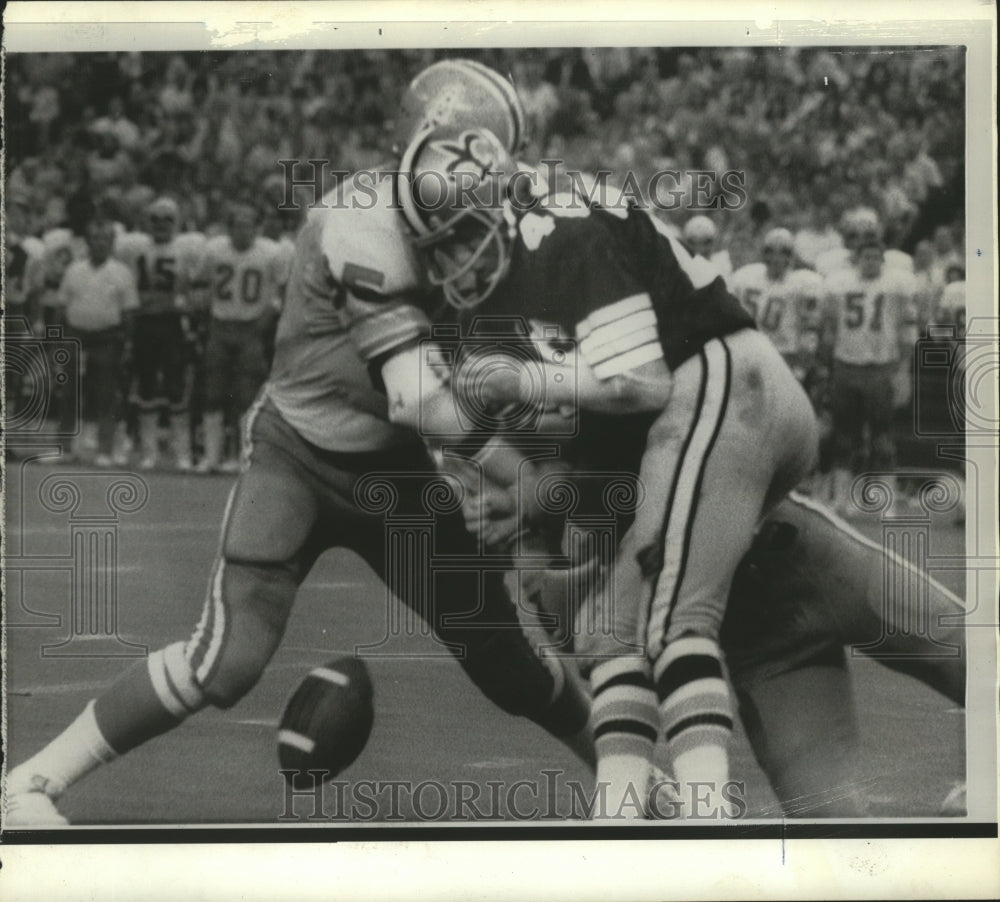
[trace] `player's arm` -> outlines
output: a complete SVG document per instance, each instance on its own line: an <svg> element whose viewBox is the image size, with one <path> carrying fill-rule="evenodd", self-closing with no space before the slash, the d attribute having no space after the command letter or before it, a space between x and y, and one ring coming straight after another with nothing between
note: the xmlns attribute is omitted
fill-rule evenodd
<svg viewBox="0 0 1000 902"><path fill-rule="evenodd" d="M475 391L478 397L495 405L522 404L540 396L548 408L578 408L602 413L623 414L662 410L669 398L672 381L656 337L656 349L660 357L608 369L603 360L594 357L581 342L548 339L535 330L531 337L538 358L531 364L512 359L509 367L498 366L489 380L470 386L455 384L454 391ZM537 382L540 376L544 389L540 395Z"/></svg>

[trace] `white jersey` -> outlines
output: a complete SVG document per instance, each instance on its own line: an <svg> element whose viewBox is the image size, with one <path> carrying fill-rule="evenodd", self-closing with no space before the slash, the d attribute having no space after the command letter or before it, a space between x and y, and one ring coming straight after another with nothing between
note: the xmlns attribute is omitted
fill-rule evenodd
<svg viewBox="0 0 1000 902"><path fill-rule="evenodd" d="M269 311L278 310L281 288L287 279L286 263L280 257L278 245L270 239L258 237L248 249L241 251L235 248L229 236L216 236L207 242L194 281L207 287L208 299L212 316L218 320L247 322L256 320Z"/></svg>
<svg viewBox="0 0 1000 902"><path fill-rule="evenodd" d="M422 325L413 319L415 308L395 300L425 293L428 287L401 213L392 203L395 186L389 178L378 180L377 203L354 204L350 193L336 189L324 198L323 206L312 209L297 239L286 296L276 335L274 363L265 391L286 421L308 441L324 449L346 452L366 452L415 442L415 432L389 422L386 396L374 387L368 363L385 347L390 347L404 335L419 335Z"/></svg>
<svg viewBox="0 0 1000 902"><path fill-rule="evenodd" d="M912 277L902 271L883 268L881 275L874 279L865 279L853 268L839 271L830 277L824 285L826 311L829 320L835 323L834 358L844 363L859 365L885 364L897 362L900 357L900 344L915 318L915 287Z"/></svg>
<svg viewBox="0 0 1000 902"><path fill-rule="evenodd" d="M34 297L42 286L44 247L40 240L32 236L17 238L7 235L8 243L5 255L4 301L10 315L24 315L28 313Z"/></svg>
<svg viewBox="0 0 1000 902"><path fill-rule="evenodd" d="M185 309L188 302L188 292L205 244L205 237L199 233L183 233L166 242L158 243L147 233L134 232L121 235L115 240L114 255L132 269L138 287L140 302L139 315L170 313Z"/></svg>
<svg viewBox="0 0 1000 902"><path fill-rule="evenodd" d="M933 319L934 324L955 325L957 328L957 337L961 338L965 336L966 320L966 285L965 280L948 283L943 289Z"/></svg>
<svg viewBox="0 0 1000 902"><path fill-rule="evenodd" d="M839 247L824 252L817 257L815 265L815 271L824 277L829 277L840 270L852 267L852 253L847 248ZM883 259L883 265L885 269L894 270L910 273L914 273L914 265L912 257L904 252L891 248L884 250Z"/></svg>
<svg viewBox="0 0 1000 902"><path fill-rule="evenodd" d="M286 234L276 240L278 264L281 275L279 282L281 289L278 300L279 306L283 306L284 298L284 291L289 279L295 252L295 239Z"/></svg>
<svg viewBox="0 0 1000 902"><path fill-rule="evenodd" d="M806 351L813 351L814 347L808 346L804 336L816 334L818 305L823 281L817 274L809 270L801 269L789 272L779 280L769 279L765 263L752 263L740 268L730 279L730 289L744 307L754 318L760 331L769 337L781 354L787 357Z"/></svg>

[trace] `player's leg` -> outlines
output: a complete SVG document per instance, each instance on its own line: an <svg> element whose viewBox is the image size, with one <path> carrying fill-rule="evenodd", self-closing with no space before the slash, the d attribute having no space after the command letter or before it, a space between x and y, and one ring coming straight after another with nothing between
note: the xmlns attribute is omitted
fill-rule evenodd
<svg viewBox="0 0 1000 902"><path fill-rule="evenodd" d="M228 365L229 350L223 332L224 325L214 317L210 322L205 350L205 398L202 422L203 428L203 456L198 466L198 472L209 473L217 469L221 463L224 445L224 412L230 382L228 378Z"/></svg>
<svg viewBox="0 0 1000 902"><path fill-rule="evenodd" d="M860 740L851 681L842 646L832 644L817 649L808 657L785 669L766 667L746 672L734 668L731 677L742 723L758 762L768 778L786 817L865 817L868 813L864 780L859 763Z"/></svg>
<svg viewBox="0 0 1000 902"><path fill-rule="evenodd" d="M850 489L856 470L857 461L863 447L864 421L861 393L864 380L858 376L858 368L836 362L832 371L830 389L830 409L832 420L832 493L834 506L839 513L850 511Z"/></svg>
<svg viewBox="0 0 1000 902"><path fill-rule="evenodd" d="M885 551L814 500L793 493L772 511L736 574L723 629L724 646L745 727L758 759L788 814L864 816L864 776L858 765L859 738L855 724L858 701L849 690L848 673L837 674L833 651L847 645L876 656L883 664L917 678L961 706L964 696L965 675L961 601L913 565ZM898 594L887 592L888 586L906 590ZM802 753L785 754L790 746Z"/></svg>
<svg viewBox="0 0 1000 902"><path fill-rule="evenodd" d="M267 363L261 324L257 322L239 323L234 335L238 341L237 346L234 350L233 369L233 408L235 415L234 420L241 425L267 376ZM232 469L235 460L227 462L228 469Z"/></svg>
<svg viewBox="0 0 1000 902"><path fill-rule="evenodd" d="M896 466L896 446L894 430L896 365L891 364L881 367L871 367L871 376L865 388L863 401L871 442L869 460L871 469L882 474L892 474ZM893 500L889 515L896 509L898 492L895 475L880 476L887 484Z"/></svg>
<svg viewBox="0 0 1000 902"><path fill-rule="evenodd" d="M236 703L255 684L280 641L296 590L323 546L314 528L317 517L317 497L311 476L296 457L296 436L274 411L266 410L250 424L247 466L232 490L223 520L219 552L211 574L202 616L190 638L154 652L147 660L127 670L64 731L38 753L9 773L7 785L7 826L58 823L62 820L51 801L89 772L174 727L208 704L226 708Z"/></svg>
<svg viewBox="0 0 1000 902"><path fill-rule="evenodd" d="M176 468L182 471L190 471L192 464L190 408L191 385L193 372L191 349L188 341L183 316L173 314L167 322L164 337L164 392L167 398L170 420L171 447Z"/></svg>
<svg viewBox="0 0 1000 902"><path fill-rule="evenodd" d="M133 338L133 355L137 387L137 406L139 410L139 421L138 426L140 450L140 468L144 470L152 469L157 465L159 456L159 415L158 411L160 374L162 369L162 347L160 337L162 317L153 315L140 315L135 319Z"/></svg>
<svg viewBox="0 0 1000 902"><path fill-rule="evenodd" d="M728 778L728 742L732 727L728 689L722 667L719 635L734 572L750 545L762 513L809 471L815 456L817 429L809 400L775 351L757 333L745 332L708 345L697 363L700 387L693 408L679 412L674 422L652 429L643 464L647 493L660 463L673 475L658 536L645 535L639 554L652 578L652 597L646 634L663 729L679 783L710 782L718 793ZM663 490L653 496L663 502Z"/></svg>
<svg viewBox="0 0 1000 902"><path fill-rule="evenodd" d="M917 565L865 536L818 503L794 493L775 510L770 519L790 524L796 531L794 562L788 561L809 584L809 595L823 608L840 643L876 658L884 665L918 679L959 705L965 705L966 663L964 623L965 607L964 602Z"/></svg>
<svg viewBox="0 0 1000 902"><path fill-rule="evenodd" d="M90 384L88 388L96 404L95 417L98 428L98 449L97 464L107 466L111 465L120 407L119 383L123 346L123 335L116 329L95 336L89 349L87 379Z"/></svg>
<svg viewBox="0 0 1000 902"><path fill-rule="evenodd" d="M858 762L859 739L855 714L856 709L833 605L826 603L831 593L839 598L839 574L818 575L815 549L802 540L802 531L788 519L789 501L781 502L762 525L734 577L721 636L740 715L751 746L787 816L862 816L866 814Z"/></svg>
<svg viewBox="0 0 1000 902"><path fill-rule="evenodd" d="M470 678L487 697L506 712L530 718L565 743L589 765L594 760L588 728L589 705L581 682L568 673L560 659L537 657L521 629L517 614L504 585L504 574L500 571L481 573L478 565L462 570L436 572L428 583L412 579L412 572L387 556L384 523L379 521L373 531L355 530L350 547L362 555L396 596L428 623L436 638L449 648ZM416 446L397 453L385 469L398 494L398 510L424 511L425 489L431 480L441 479L423 448ZM477 558L478 547L458 510L433 514L435 545L438 554ZM392 469L400 471L400 479L392 480Z"/></svg>

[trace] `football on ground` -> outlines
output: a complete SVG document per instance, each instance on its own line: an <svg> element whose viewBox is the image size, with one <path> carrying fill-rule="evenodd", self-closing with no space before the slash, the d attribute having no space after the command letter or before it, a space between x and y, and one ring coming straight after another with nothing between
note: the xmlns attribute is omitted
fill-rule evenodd
<svg viewBox="0 0 1000 902"><path fill-rule="evenodd" d="M307 789L315 785L315 781L329 781L356 760L369 738L374 720L373 689L367 666L353 657L341 657L310 672L290 697L281 720L278 733L278 756L282 772L295 788Z"/></svg>

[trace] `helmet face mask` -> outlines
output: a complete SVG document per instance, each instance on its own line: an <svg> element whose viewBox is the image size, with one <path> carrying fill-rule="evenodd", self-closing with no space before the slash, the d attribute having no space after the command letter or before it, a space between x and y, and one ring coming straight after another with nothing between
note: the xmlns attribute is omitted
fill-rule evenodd
<svg viewBox="0 0 1000 902"><path fill-rule="evenodd" d="M444 126L421 131L403 154L399 188L403 214L415 235L414 243L426 262L430 283L441 288L448 303L459 309L468 309L481 303L497 288L509 269L510 257L507 212L508 195L516 186L514 176L519 170L498 137L486 129L455 130Z"/></svg>
<svg viewBox="0 0 1000 902"><path fill-rule="evenodd" d="M441 288L446 301L456 309L465 310L478 306L493 293L505 276L510 264L510 254L505 235L506 224L502 217L494 217L476 210L453 217L452 224L444 223L438 231L415 242L428 264L428 277L431 284Z"/></svg>

